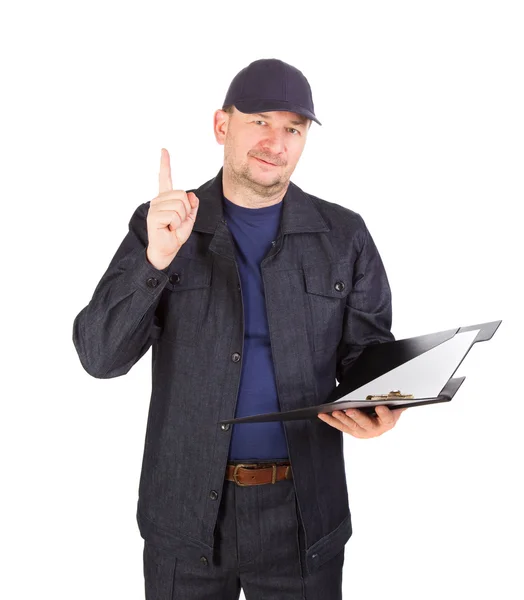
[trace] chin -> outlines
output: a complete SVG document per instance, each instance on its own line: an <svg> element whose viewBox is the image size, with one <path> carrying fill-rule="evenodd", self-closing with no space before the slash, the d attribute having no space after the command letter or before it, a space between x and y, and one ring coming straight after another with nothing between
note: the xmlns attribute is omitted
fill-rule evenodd
<svg viewBox="0 0 524 600"><path fill-rule="evenodd" d="M269 187L277 184L281 182L281 177L272 173L266 173L268 174L260 173L252 174L252 180L257 183L261 185Z"/></svg>

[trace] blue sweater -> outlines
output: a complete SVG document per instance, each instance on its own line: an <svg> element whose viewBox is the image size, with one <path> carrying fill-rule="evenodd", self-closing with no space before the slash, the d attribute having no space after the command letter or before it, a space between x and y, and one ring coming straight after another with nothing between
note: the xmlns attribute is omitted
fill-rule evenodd
<svg viewBox="0 0 524 600"><path fill-rule="evenodd" d="M224 216L234 241L235 251L241 282L245 324L242 369L235 418L249 415L280 411L273 364L266 311L264 289L260 266L278 232L282 208L282 201L274 205L255 209L240 206L223 197L223 206ZM262 423L238 423L233 425L229 456L229 460L284 460L289 458L283 424L281 421Z"/></svg>

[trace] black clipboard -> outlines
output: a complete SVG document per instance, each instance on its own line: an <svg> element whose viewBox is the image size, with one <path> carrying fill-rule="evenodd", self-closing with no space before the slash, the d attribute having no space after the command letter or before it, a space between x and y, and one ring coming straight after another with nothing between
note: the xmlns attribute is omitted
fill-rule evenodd
<svg viewBox="0 0 524 600"><path fill-rule="evenodd" d="M452 378L473 344L491 339L502 321L491 322L452 329L410 338L371 345L366 347L352 365L341 383L332 390L325 403L289 411L260 414L219 421L219 424L247 423L311 419L322 413L357 408L368 414L376 416L374 406L383 405L393 408L411 407L450 401L463 383L465 377Z"/></svg>

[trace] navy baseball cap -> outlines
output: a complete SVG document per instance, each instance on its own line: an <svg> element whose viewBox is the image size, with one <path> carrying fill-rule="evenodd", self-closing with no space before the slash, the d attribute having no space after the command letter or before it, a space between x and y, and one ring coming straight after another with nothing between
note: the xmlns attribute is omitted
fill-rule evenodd
<svg viewBox="0 0 524 600"><path fill-rule="evenodd" d="M315 115L311 89L307 79L300 70L278 59L260 59L251 63L243 69L233 78L226 95L222 108L232 104L242 113L255 113L273 111L288 111L303 115L321 125Z"/></svg>

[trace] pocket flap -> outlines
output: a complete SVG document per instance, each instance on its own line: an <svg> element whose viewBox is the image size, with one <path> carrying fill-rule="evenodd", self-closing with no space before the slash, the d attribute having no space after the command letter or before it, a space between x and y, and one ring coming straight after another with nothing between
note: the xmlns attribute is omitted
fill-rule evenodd
<svg viewBox="0 0 524 600"><path fill-rule="evenodd" d="M211 276L211 263L206 261L179 256L175 256L167 272L169 279L165 287L172 291L179 291L202 288L210 286Z"/></svg>
<svg viewBox="0 0 524 600"><path fill-rule="evenodd" d="M349 292L351 288L352 277L351 268L349 261L334 263L327 263L303 266L306 289L308 293L337 298L344 298Z"/></svg>

